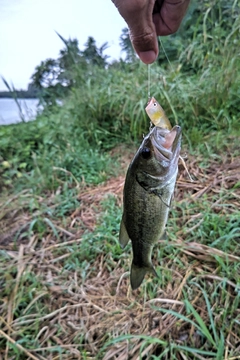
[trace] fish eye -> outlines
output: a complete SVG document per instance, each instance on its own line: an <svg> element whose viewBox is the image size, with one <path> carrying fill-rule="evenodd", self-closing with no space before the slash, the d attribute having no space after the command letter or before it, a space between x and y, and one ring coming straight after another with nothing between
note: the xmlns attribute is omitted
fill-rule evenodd
<svg viewBox="0 0 240 360"><path fill-rule="evenodd" d="M143 158L145 159L149 159L151 156L151 152L149 148L145 147L146 148L143 148L141 153Z"/></svg>

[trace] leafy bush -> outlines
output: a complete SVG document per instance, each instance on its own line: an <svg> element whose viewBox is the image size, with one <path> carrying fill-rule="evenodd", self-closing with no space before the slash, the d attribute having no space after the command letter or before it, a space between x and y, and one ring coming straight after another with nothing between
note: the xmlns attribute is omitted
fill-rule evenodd
<svg viewBox="0 0 240 360"><path fill-rule="evenodd" d="M7 161L11 168L1 167L8 184L14 176L20 177L20 173L33 171L44 178L46 184L52 183L53 168L58 167L70 172L79 180L83 178L87 181L95 182L105 177L106 167L112 162L106 152L117 144L134 140L140 141L143 134L148 132L149 122L144 109L147 102L149 84L151 94L157 98L165 110L172 124L178 123L182 126L184 135L190 147L200 144L204 136L208 136L211 131L227 133L239 131L239 114L238 107L240 95L239 85L240 79L240 60L238 43L240 25L239 6L236 1L229 2L222 0L209 2L193 3L179 33L162 40L168 54L176 48L180 58L162 63L161 67L156 63L150 67L150 85L148 81L148 67L132 58L132 62L119 61L107 66L98 66L94 59L94 54L99 52L95 45L91 47L94 51L91 59L85 58L84 69L81 62L74 62L74 67L69 65L74 59L67 42L63 39L66 49L61 52L60 60L64 58L64 63L67 63L67 76L74 80L68 90L68 96L61 99L62 106L45 106L44 112L32 123L13 125L0 128L0 162ZM50 87L46 88L55 99L61 95ZM77 53L77 44L72 39L70 44L74 44ZM80 58L83 60L84 50Z"/></svg>

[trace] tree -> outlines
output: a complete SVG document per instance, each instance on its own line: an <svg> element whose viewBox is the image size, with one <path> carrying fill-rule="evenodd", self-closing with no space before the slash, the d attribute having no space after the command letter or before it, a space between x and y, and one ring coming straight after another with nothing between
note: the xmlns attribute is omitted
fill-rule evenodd
<svg viewBox="0 0 240 360"><path fill-rule="evenodd" d="M47 87L54 86L57 82L60 71L58 63L58 61L50 58L43 61L35 68L35 71L31 77L32 82L30 83L38 89L42 89Z"/></svg>
<svg viewBox="0 0 240 360"><path fill-rule="evenodd" d="M30 85L40 90L39 94L45 103L50 104L56 103L56 100L62 98L67 95L69 90L77 86L85 85L87 77L93 73L93 66L104 68L106 67L108 56L103 54L109 44L105 43L100 47L97 47L95 39L91 37L88 38L83 51L80 50L78 44L78 40L69 38L68 40L64 39L58 32L57 34L63 42L65 46L60 52L58 59L48 59L42 62L35 68L35 72L32 76Z"/></svg>
<svg viewBox="0 0 240 360"><path fill-rule="evenodd" d="M136 54L134 50L130 39L129 32L128 28L124 28L123 30L122 28L122 33L120 36L120 40L119 44L121 47L121 51L125 53L126 55L125 61L128 62L133 62L137 59Z"/></svg>
<svg viewBox="0 0 240 360"><path fill-rule="evenodd" d="M35 69L35 71L31 77L31 82L29 86L33 86L39 90L38 95L43 102L49 104L47 105L52 105L56 103L56 99L60 97L62 91L59 86L59 82L58 80L60 72L58 61L51 58L41 62Z"/></svg>
<svg viewBox="0 0 240 360"><path fill-rule="evenodd" d="M82 56L86 59L87 63L91 65L96 65L101 67L105 67L107 63L107 58L109 57L108 55L104 55L103 53L108 47L108 43L106 42L99 48L97 48L96 42L94 38L90 36L85 44L85 48L86 49L81 52Z"/></svg>
<svg viewBox="0 0 240 360"><path fill-rule="evenodd" d="M86 61L82 55L82 53L79 48L77 39L73 39L65 40L59 33L58 35L64 43L66 47L60 51L60 56L58 60L59 67L60 69L60 73L58 79L61 84L66 87L70 88L74 86L79 78L79 71L76 70L79 69L79 63L82 69L86 69Z"/></svg>

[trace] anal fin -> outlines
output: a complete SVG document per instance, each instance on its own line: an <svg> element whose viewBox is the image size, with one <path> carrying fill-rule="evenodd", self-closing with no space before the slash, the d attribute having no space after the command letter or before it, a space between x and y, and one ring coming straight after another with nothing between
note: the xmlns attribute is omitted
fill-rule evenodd
<svg viewBox="0 0 240 360"><path fill-rule="evenodd" d="M127 244L129 240L129 236L127 232L126 227L122 219L121 221L120 227L119 240L120 244L122 248L126 248L125 247Z"/></svg>

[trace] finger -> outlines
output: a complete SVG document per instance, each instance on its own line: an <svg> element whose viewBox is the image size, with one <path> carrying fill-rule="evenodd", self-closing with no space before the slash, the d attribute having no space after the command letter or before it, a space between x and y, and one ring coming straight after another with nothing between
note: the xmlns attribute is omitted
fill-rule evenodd
<svg viewBox="0 0 240 360"><path fill-rule="evenodd" d="M113 2L117 7L120 13L123 17L127 23L130 31L130 38L133 46L136 52L142 61L147 64L155 61L157 57L158 53L158 45L155 27L152 16L153 8L156 0L114 0Z"/></svg>
<svg viewBox="0 0 240 360"><path fill-rule="evenodd" d="M153 14L153 23L154 21L157 36L162 36L171 34L175 33L178 29L185 14L187 10L190 0L165 0L162 4L162 0L158 0L162 5L159 11Z"/></svg>

